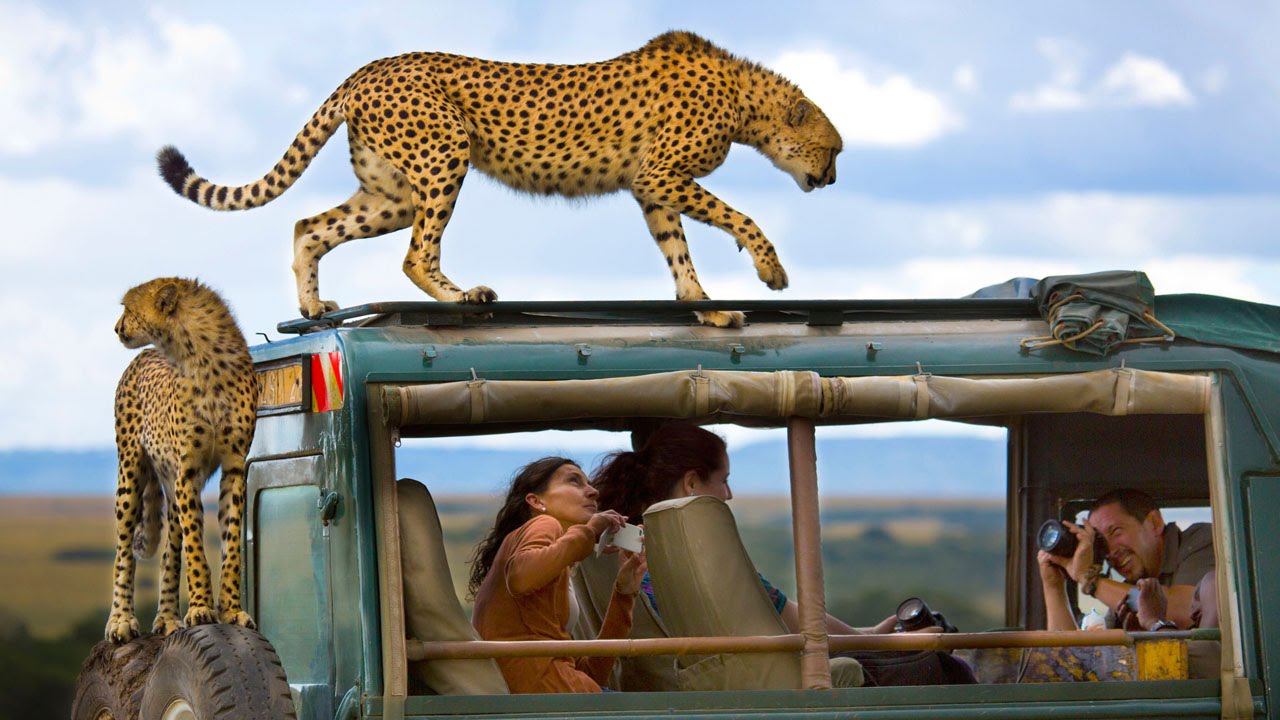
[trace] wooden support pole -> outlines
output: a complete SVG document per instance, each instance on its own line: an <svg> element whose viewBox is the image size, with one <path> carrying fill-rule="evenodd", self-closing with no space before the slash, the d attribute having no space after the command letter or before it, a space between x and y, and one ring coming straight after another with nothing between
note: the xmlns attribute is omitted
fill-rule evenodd
<svg viewBox="0 0 1280 720"><path fill-rule="evenodd" d="M817 478L815 428L812 419L793 417L788 419L788 441L797 588L801 635L806 639L801 658L801 679L803 687L813 689L830 689L831 683L822 562Z"/></svg>

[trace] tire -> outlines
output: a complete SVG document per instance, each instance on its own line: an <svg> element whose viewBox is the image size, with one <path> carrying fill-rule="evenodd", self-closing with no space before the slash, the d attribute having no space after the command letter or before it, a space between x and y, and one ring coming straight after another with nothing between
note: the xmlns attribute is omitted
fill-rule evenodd
<svg viewBox="0 0 1280 720"><path fill-rule="evenodd" d="M165 643L142 693L140 719L145 720L192 718L203 720L297 720L289 686L278 656L268 640L256 631L233 625L209 624L185 629L171 635Z"/></svg>
<svg viewBox="0 0 1280 720"><path fill-rule="evenodd" d="M124 645L117 645L109 641L103 641L94 646L84 663L77 681L71 714L72 720L132 720L137 717L142 689L154 660L162 645L162 638L152 635L146 635Z"/></svg>

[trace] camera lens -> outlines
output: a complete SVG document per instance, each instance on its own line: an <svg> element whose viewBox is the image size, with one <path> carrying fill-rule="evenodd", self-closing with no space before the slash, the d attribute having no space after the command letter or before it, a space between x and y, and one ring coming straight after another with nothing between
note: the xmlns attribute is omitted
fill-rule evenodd
<svg viewBox="0 0 1280 720"><path fill-rule="evenodd" d="M1041 526L1037 533L1037 542L1039 549L1061 557L1071 557L1074 553L1078 544L1077 537L1059 521L1055 519L1049 519Z"/></svg>
<svg viewBox="0 0 1280 720"><path fill-rule="evenodd" d="M1062 526L1054 522L1050 521L1043 526L1040 532L1040 538L1039 543L1042 548L1049 548L1056 547L1062 536Z"/></svg>
<svg viewBox="0 0 1280 720"><path fill-rule="evenodd" d="M905 600L899 605L896 612L897 630L901 632L909 632L932 626L934 622L933 615L924 601L918 597L913 597Z"/></svg>

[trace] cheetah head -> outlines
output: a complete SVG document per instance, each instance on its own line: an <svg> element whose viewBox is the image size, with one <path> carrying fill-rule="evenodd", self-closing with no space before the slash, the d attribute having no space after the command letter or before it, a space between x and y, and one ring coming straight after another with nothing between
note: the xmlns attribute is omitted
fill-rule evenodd
<svg viewBox="0 0 1280 720"><path fill-rule="evenodd" d="M127 348L134 349L158 342L167 335L166 328L172 321L177 308L181 278L159 278L137 286L127 291L122 301L123 311L115 326L115 331L122 344Z"/></svg>
<svg viewBox="0 0 1280 720"><path fill-rule="evenodd" d="M836 181L836 157L842 150L842 140L837 130L820 108L806 97L800 96L792 101L782 114L782 121L769 140L765 153L781 171L788 173L805 193L832 184Z"/></svg>

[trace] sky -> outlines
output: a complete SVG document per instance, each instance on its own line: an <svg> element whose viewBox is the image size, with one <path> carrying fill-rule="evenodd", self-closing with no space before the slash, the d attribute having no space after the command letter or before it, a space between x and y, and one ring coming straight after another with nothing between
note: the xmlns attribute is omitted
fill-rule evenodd
<svg viewBox="0 0 1280 720"><path fill-rule="evenodd" d="M196 276L225 294L251 341L298 314L290 262L293 223L342 202L356 188L340 131L291 190L264 208L217 214L175 196L156 174L153 155L164 144L175 144L203 176L226 185L249 182L271 168L310 114L345 77L370 60L409 51L432 50L510 61L577 63L617 56L670 29L687 29L790 77L831 117L845 139L835 186L807 194L752 149L739 146L703 185L754 219L775 244L792 283L782 294L767 290L725 233L685 221L703 287L716 299L951 298L1009 278L1116 269L1144 269L1159 293L1207 292L1280 305L1280 143L1279 6L1265 3L1139 2L1026 3L1022 2L567 2L158 3L106 2L0 2L0 218L0 328L10 344L0 359L0 449L110 447L114 383L133 356L112 334L124 290L158 275ZM633 201L623 194L583 202L524 197L472 172L444 238L443 270L462 287L488 284L505 300L669 299L673 283ZM404 232L341 246L320 263L321 296L346 306L375 301L427 299L399 270L409 235Z"/></svg>

